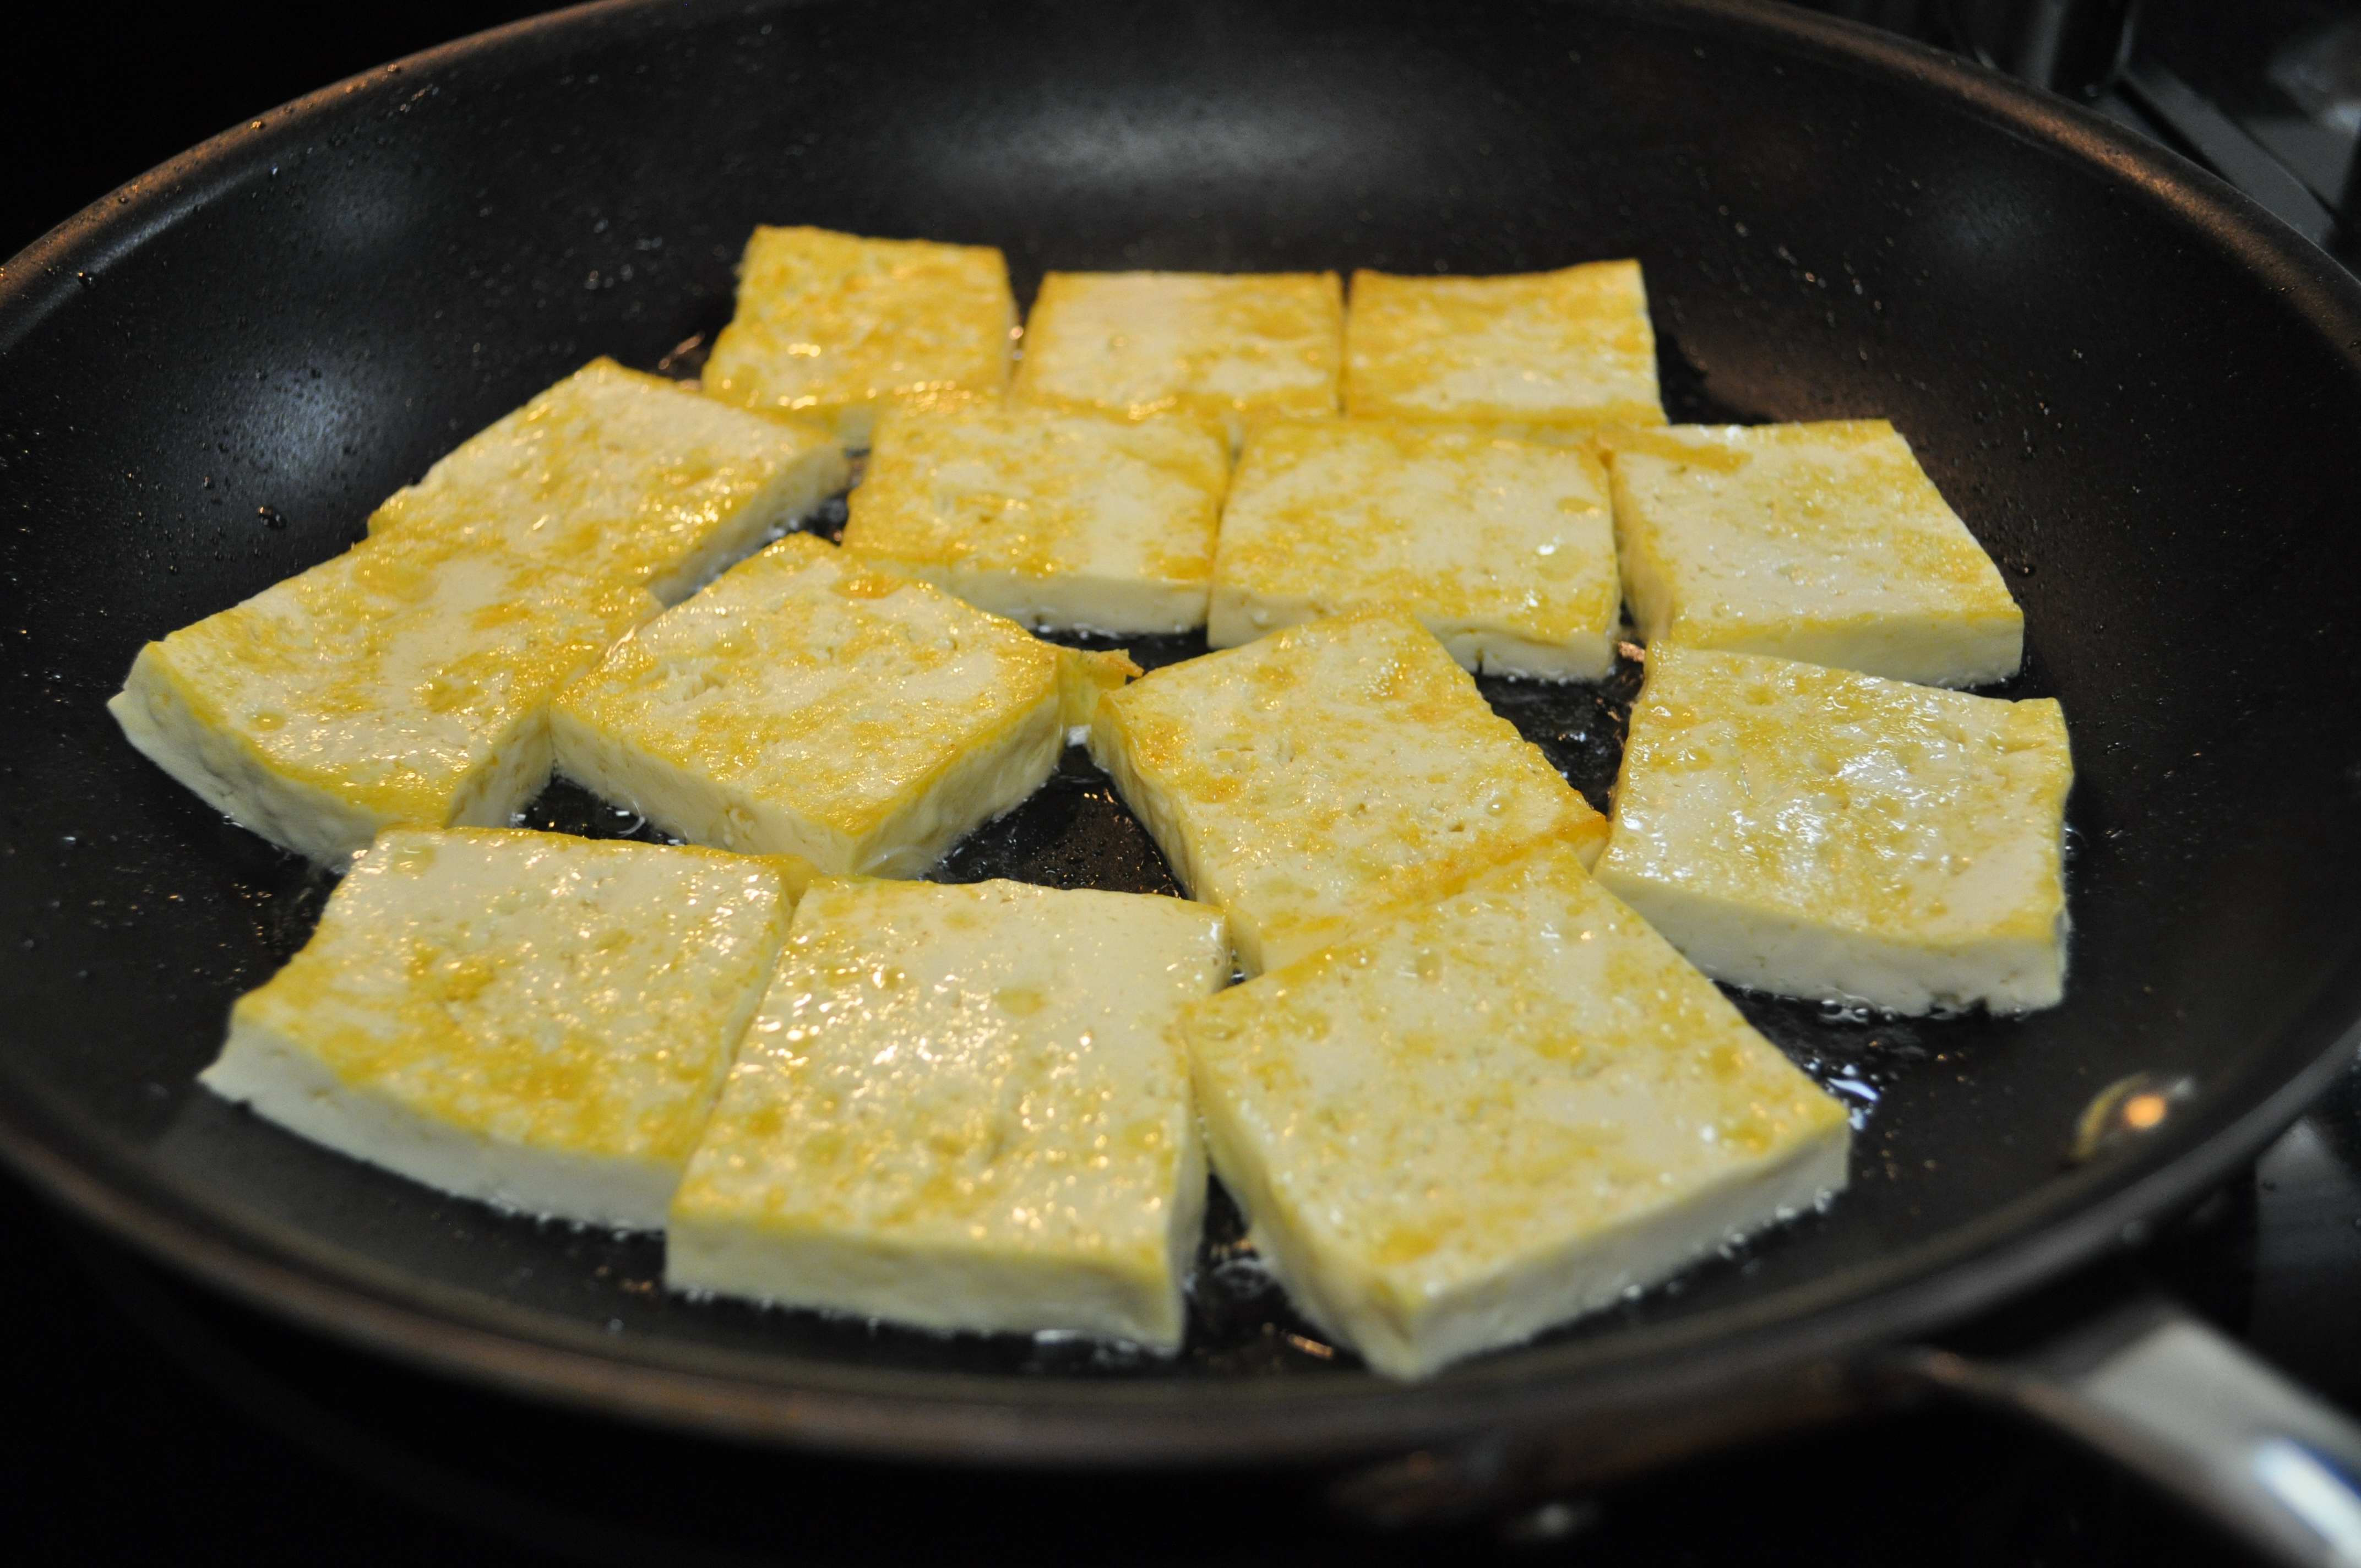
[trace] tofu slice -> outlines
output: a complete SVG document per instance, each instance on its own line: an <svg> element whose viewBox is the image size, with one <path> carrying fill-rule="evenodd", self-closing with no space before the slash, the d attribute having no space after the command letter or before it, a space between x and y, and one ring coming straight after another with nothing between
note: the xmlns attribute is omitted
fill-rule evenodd
<svg viewBox="0 0 2361 1568"><path fill-rule="evenodd" d="M361 546L143 648L110 709L134 746L218 810L275 842L327 863L340 863L389 826L502 825L544 784L551 762L547 700L631 628L843 486L842 449L822 433L723 408L672 384L599 359L469 440L378 510Z"/></svg>
<svg viewBox="0 0 2361 1568"><path fill-rule="evenodd" d="M355 860L308 944L274 978L234 1005L226 1045L199 1081L302 1136L434 1188L522 1212L617 1228L661 1229L670 1200L720 1091L731 1058L770 979L807 867L714 852L525 831L392 829Z"/></svg>
<svg viewBox="0 0 2361 1568"><path fill-rule="evenodd" d="M807 226L758 226L741 258L735 314L715 340L702 379L707 394L741 407L807 416L829 426L849 446L866 446L877 414L888 407L926 407L999 400L1006 386L1017 319L1005 258L997 247L863 237Z"/></svg>
<svg viewBox="0 0 2361 1568"><path fill-rule="evenodd" d="M1269 423L1249 438L1222 519L1207 635L1213 647L1236 646L1278 628L1355 609L1389 606L1411 610L1466 670L1559 681L1600 679L1612 669L1621 599L1605 471L1587 450L1517 442L1480 428L1350 419Z"/></svg>
<svg viewBox="0 0 2361 1568"><path fill-rule="evenodd" d="M431 532L558 564L579 576L643 587L664 603L675 602L845 488L850 469L840 444L825 429L798 421L769 419L723 405L672 380L631 371L601 357L476 435L436 464L419 483L395 493L369 519L370 532Z"/></svg>
<svg viewBox="0 0 2361 1568"><path fill-rule="evenodd" d="M1613 833L1597 875L1707 972L1729 982L1791 995L1866 1003L1908 1014L1982 1003L1998 1013L2053 1006L2063 995L2068 915L2062 872L2063 816L2073 772L2062 713L2055 700L2001 701L1771 658L1672 646L1651 650L1616 788Z"/></svg>
<svg viewBox="0 0 2361 1568"><path fill-rule="evenodd" d="M1180 1286L1197 1239L1207 1180L1175 1018L1229 978L1221 916L1177 899L1098 891L1059 891L1003 881L955 886L821 879L808 890L771 989L672 1208L667 1285L953 1331L1075 1331L1177 1349L1185 1327Z"/></svg>
<svg viewBox="0 0 2361 1568"><path fill-rule="evenodd" d="M1653 336L1641 267L1634 260L1584 264L1547 273L1483 277L1400 277L1366 270L1354 272L1346 336L1345 409L1356 417L1429 419L1503 424L1532 439L1577 440L1603 425L1664 425Z"/></svg>
<svg viewBox="0 0 2361 1568"><path fill-rule="evenodd" d="M1412 1378L1609 1303L1748 1232L1801 1211L1846 1186L1850 1130L1845 1111L1748 1025L1731 1004L1642 919L1591 881L1570 850L1555 847L1488 873L1456 894L1195 1005L1182 1021L1213 1168L1250 1217L1253 1239L1300 1309L1389 1376Z"/></svg>
<svg viewBox="0 0 2361 1568"><path fill-rule="evenodd" d="M275 842L328 864L340 863L390 826L501 826L544 785L553 760L546 717L551 697L658 606L644 588L577 577L546 562L430 532L386 533L144 648L109 708L132 745L217 810Z"/></svg>
<svg viewBox="0 0 2361 1568"><path fill-rule="evenodd" d="M1616 524L1629 601L1645 640L1769 654L1926 684L1958 686L1999 681L2015 674L2022 661L2023 617L1993 562L1922 469L1903 437L1885 420L1609 433L1605 439L1613 470Z"/></svg>
<svg viewBox="0 0 2361 1568"><path fill-rule="evenodd" d="M880 426L862 483L851 495L844 547L1035 629L1077 629L1118 635L1177 633L1202 627L1230 455L1219 433L1196 421L1170 416L1135 423L1037 410L971 409L944 413L899 412Z"/></svg>
<svg viewBox="0 0 2361 1568"><path fill-rule="evenodd" d="M1047 273L1027 324L1023 356L1010 389L1014 401L1105 412L1134 420L1177 410L1221 422L1235 449L1249 426L1270 417L1327 415L1337 411L1344 317L1342 286L1335 273L1234 275L1161 272L1065 273Z"/></svg>
<svg viewBox="0 0 2361 1568"><path fill-rule="evenodd" d="M1477 872L1548 843L1565 843L1588 861L1605 842L1608 824L1507 720L1496 715L1440 643L1406 612L1366 611L1296 626L1241 648L1165 667L1100 700L1089 747L1191 895L1224 910L1240 959L1249 972L1276 967L1325 946L1359 923L1453 893Z"/></svg>
<svg viewBox="0 0 2361 1568"><path fill-rule="evenodd" d="M1088 655L1055 647L926 585L878 569L812 535L796 533L778 542L628 638L559 696L551 713L558 768L571 779L688 840L750 853L796 853L828 872L917 876L966 831L1023 802L1055 768L1069 727L1088 721L1083 688L1133 668L1122 655Z"/></svg>

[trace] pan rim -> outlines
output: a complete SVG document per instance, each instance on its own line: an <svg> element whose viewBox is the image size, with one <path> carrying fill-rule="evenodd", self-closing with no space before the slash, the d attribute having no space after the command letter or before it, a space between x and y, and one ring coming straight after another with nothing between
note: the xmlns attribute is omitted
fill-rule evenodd
<svg viewBox="0 0 2361 1568"><path fill-rule="evenodd" d="M693 1430L854 1453L1016 1463L1116 1465L1325 1457L1581 1418L1817 1364L1846 1364L2019 1294L2106 1250L2130 1228L2214 1186L2297 1117L2361 1043L2361 963L2349 959L2310 1008L2284 1028L2279 1060L2328 1041L2293 1074L2251 1064L2208 1108L2136 1156L2055 1180L1895 1258L1683 1321L1641 1327L1585 1343L1497 1355L1421 1385L1356 1379L1105 1382L921 1373L595 1336L591 1330L523 1309L378 1278L328 1245L295 1246L263 1222L181 1191L62 1109L0 1096L0 1158L54 1199L154 1256L256 1306L396 1359L518 1392ZM2107 172L2246 264L2328 341L2361 343L2361 283L2237 192L2094 115L1991 71L1854 23L1738 0L1591 0L1587 8L1808 53L1861 73L1908 80L2018 139ZM228 193L328 114L386 105L434 72L572 42L614 24L664 32L743 9L730 0L601 0L456 40L322 89L225 132L110 192L0 267L0 356L77 292L77 273L96 271L196 205ZM1241 1414L1283 1409L1286 1423L1241 1423Z"/></svg>

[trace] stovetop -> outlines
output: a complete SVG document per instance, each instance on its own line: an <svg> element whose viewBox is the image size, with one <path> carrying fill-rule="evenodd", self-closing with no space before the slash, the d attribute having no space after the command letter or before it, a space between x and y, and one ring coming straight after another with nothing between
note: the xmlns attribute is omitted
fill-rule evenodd
<svg viewBox="0 0 2361 1568"><path fill-rule="evenodd" d="M681 1438L539 1408L387 1365L235 1305L143 1262L0 1177L0 1237L10 1281L0 1303L0 1532L27 1561L576 1563L715 1564L951 1562L1381 1563L1455 1558L1627 1563L2202 1564L2245 1560L2173 1504L2061 1442L1971 1411L1933 1407L1697 1460L1596 1497L1570 1497L1512 1524L1388 1534L1339 1521L1307 1477L1267 1475L1174 1480L1016 1476L814 1459ZM512 0L444 0L355 11L288 34L262 8L151 9L100 0L50 13L0 71L12 163L0 192L0 255L89 200L227 123L376 62L543 7ZM2060 83L2121 121L2206 161L2318 241L2361 256L2350 161L2361 118L2361 8L2301 0L2261 0L2236 7L2150 4L2125 69ZM2361 1413L2361 1062L2255 1168L2130 1257L2070 1288L2104 1294L2158 1281L2298 1381ZM2059 0L1852 0L1821 6L2017 65L2077 58L2041 44L2041 17L2126 10Z"/></svg>

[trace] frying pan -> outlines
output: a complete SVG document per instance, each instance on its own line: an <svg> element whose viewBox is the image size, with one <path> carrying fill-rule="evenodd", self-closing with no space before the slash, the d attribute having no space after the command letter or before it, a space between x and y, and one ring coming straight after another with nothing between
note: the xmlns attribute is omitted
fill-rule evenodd
<svg viewBox="0 0 2361 1568"><path fill-rule="evenodd" d="M2295 1561L2349 1561L2361 1442L2165 1301L2138 1299L1999 1360L1935 1347L1939 1331L2112 1250L2237 1169L2351 1057L2361 1004L2361 663L2351 464L2361 446L2361 287L2236 194L2088 115L1905 43L1803 14L1725 3L960 5L622 1L522 24L419 56L259 117L123 189L0 269L0 565L15 612L1 629L0 1150L52 1193L183 1268L346 1338L498 1385L683 1426L852 1452L1081 1465L1365 1461L1346 1496L1386 1518L1495 1507L1697 1447L1938 1387L2012 1406L2081 1433ZM727 316L735 253L757 221L1002 245L1026 294L1045 268L1531 269L1630 255L1645 263L1675 419L1893 418L2008 575L2028 614L2028 668L2004 693L2060 697L2077 751L2069 873L2076 924L2067 1003L2030 1018L1895 1022L1742 996L1749 1016L1860 1111L1853 1187L1836 1206L1608 1313L1415 1386L1375 1379L1332 1350L1239 1264L1235 1213L1215 1213L1186 1352L1171 1361L1019 1339L940 1339L663 1296L658 1244L501 1217L311 1147L195 1090L230 1003L302 942L327 883L209 812L129 751L101 708L141 641L225 606L357 539L368 508L464 436L596 353L678 367ZM1169 889L1165 869L1099 777L1072 759L1039 797L957 850L942 873ZM1599 686L1486 690L1594 795L1610 775L1634 671ZM561 786L533 808L544 824L609 832L635 826Z"/></svg>

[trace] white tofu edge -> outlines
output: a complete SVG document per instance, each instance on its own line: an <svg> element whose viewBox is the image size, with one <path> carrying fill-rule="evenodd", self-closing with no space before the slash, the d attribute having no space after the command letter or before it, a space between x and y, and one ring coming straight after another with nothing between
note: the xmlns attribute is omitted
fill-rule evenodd
<svg viewBox="0 0 2361 1568"><path fill-rule="evenodd" d="M1235 960L1246 976L1257 975L1265 967L1260 933L1238 909L1223 905L1208 892L1203 872L1191 854L1189 840L1161 791L1150 784L1131 763L1129 749L1116 739L1120 726L1110 707L1102 702L1085 737L1088 752L1094 764L1113 781L1126 807L1148 833L1187 898L1224 908Z"/></svg>
<svg viewBox="0 0 2361 1568"><path fill-rule="evenodd" d="M1405 606L1439 640L1456 663L1472 674L1558 682L1597 681L1612 673L1617 626L1613 623L1561 643L1537 641L1510 623L1429 614L1415 605ZM1304 596L1262 594L1217 581L1212 590L1206 624L1208 647L1218 649L1239 646L1282 629L1331 615L1376 607L1378 601L1322 601Z"/></svg>
<svg viewBox="0 0 2361 1568"><path fill-rule="evenodd" d="M278 771L237 732L208 726L181 699L159 667L160 643L143 646L122 689L106 705L130 743L168 774L235 822L269 840L332 868L340 868L396 819ZM546 784L552 766L551 735L542 714L521 718L490 744L489 759L467 776L445 820L406 825L503 827Z"/></svg>
<svg viewBox="0 0 2361 1568"><path fill-rule="evenodd" d="M1124 1340L1160 1352L1177 1352L1187 1330L1182 1286L1202 1223L1208 1175L1192 1111L1184 1102L1176 1117L1179 1151L1173 1191L1168 1195L1168 1265L1163 1279L1151 1283L1078 1257L1055 1257L833 1234L773 1233L758 1225L675 1215L666 1239L666 1288L682 1293L725 1295L761 1302L905 1324L939 1332L1078 1333Z"/></svg>
<svg viewBox="0 0 2361 1568"><path fill-rule="evenodd" d="M1652 646L1667 641L1698 648L1763 654L1917 684L1957 688L1993 684L2013 677L2023 665L2023 615L1964 621L1934 615L1875 615L1811 625L1767 623L1756 628L1715 628L1702 631L1680 626L1674 593L1642 539L1618 513L1617 543L1625 593L1641 641Z"/></svg>
<svg viewBox="0 0 2361 1568"><path fill-rule="evenodd" d="M1060 683L1054 680L1045 699L1005 731L995 745L971 750L956 758L927 789L907 801L872 834L861 872L871 876L917 878L930 869L967 833L1016 809L1045 784L1057 768L1064 749L1066 729Z"/></svg>
<svg viewBox="0 0 2361 1568"><path fill-rule="evenodd" d="M1868 1005L1904 1014L1960 1010L1981 1003L1994 1013L2020 1013L2056 1005L2062 1000L2070 920L2062 907L2048 940L1994 939L1935 946L1826 927L1776 911L1717 899L1635 874L1617 862L1612 841L1593 872L1599 883L1640 914L1696 966L1719 981L1779 994Z"/></svg>
<svg viewBox="0 0 2361 1568"><path fill-rule="evenodd" d="M848 485L851 469L843 445L815 447L775 474L703 548L649 583L651 594L665 607L681 602L771 540L784 535Z"/></svg>
<svg viewBox="0 0 2361 1568"><path fill-rule="evenodd" d="M228 1039L216 1060L197 1080L218 1096L247 1105L263 1117L311 1141L432 1188L516 1212L614 1229L661 1230L682 1168L500 1143L431 1119L339 1078L300 1043L265 1026L234 1018Z"/></svg>
<svg viewBox="0 0 2361 1568"><path fill-rule="evenodd" d="M561 701L550 717L558 773L604 799L642 816L663 831L688 841L747 854L796 853L825 874L916 877L931 868L963 834L1024 803L1054 772L1066 740L1055 683L1042 700L993 745L971 751L952 761L928 785L860 839L775 800L762 799L619 741L581 718Z"/></svg>
<svg viewBox="0 0 2361 1568"><path fill-rule="evenodd" d="M832 429L846 450L851 453L866 453L873 444L874 429L884 410L881 401L862 401L799 413L797 417L818 417L823 424Z"/></svg>
<svg viewBox="0 0 2361 1568"><path fill-rule="evenodd" d="M2024 658L2022 620L1965 623L1932 618L1893 616L1843 623L1752 628L1716 628L1700 634L1675 622L1668 631L1648 640L1707 650L1759 654L1920 685L1950 688L1974 687L2008 680L2017 673Z"/></svg>
<svg viewBox="0 0 2361 1568"><path fill-rule="evenodd" d="M852 865L857 849L847 836L784 805L746 796L671 762L620 742L569 710L561 700L549 718L557 773L604 800L637 814L660 831L686 841L744 854L792 853L803 857L823 873L844 874Z"/></svg>
<svg viewBox="0 0 2361 1568"><path fill-rule="evenodd" d="M1004 570L983 570L851 548L851 553L906 576L924 581L978 609L1010 619L1036 631L1066 631L1118 637L1185 633L1206 624L1207 586L1076 574L1042 576Z"/></svg>

